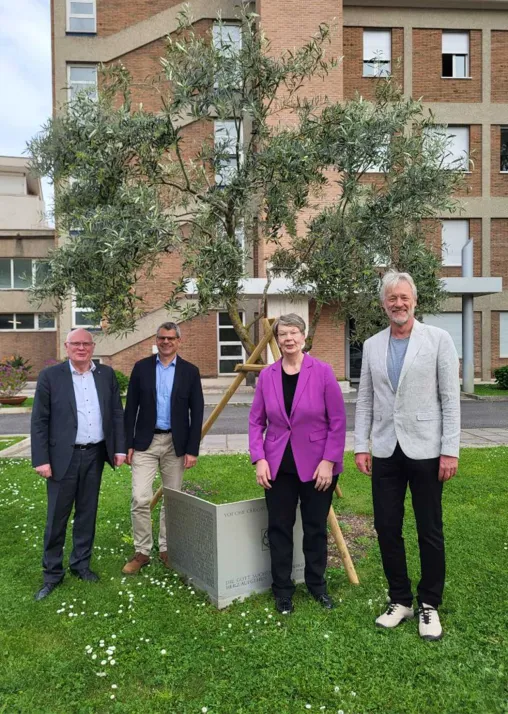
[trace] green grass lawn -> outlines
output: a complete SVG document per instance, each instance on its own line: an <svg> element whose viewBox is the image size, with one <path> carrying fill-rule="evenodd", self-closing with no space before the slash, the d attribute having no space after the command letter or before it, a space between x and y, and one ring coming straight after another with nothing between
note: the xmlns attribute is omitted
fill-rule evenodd
<svg viewBox="0 0 508 714"><path fill-rule="evenodd" d="M0 438L0 451L1 451L25 439L27 437L21 436L15 436L11 437L6 437Z"/></svg>
<svg viewBox="0 0 508 714"><path fill-rule="evenodd" d="M483 396L492 396L503 397L508 398L508 390L501 389L495 384L490 385L475 385L474 389L474 393Z"/></svg>
<svg viewBox="0 0 508 714"><path fill-rule="evenodd" d="M381 631L372 624L385 603L385 585L376 544L367 547L366 555L356 563L361 586L350 586L342 569L329 569L329 588L339 607L326 613L298 586L293 616L281 617L274 610L270 594L258 595L219 612L206 599L155 561L136 578L124 579L119 571L131 550L129 468L105 472L97 528L94 567L102 577L99 584L82 583L69 576L49 598L36 604L32 596L41 584L40 562L45 511L45 484L33 474L27 461L0 460L0 546L2 569L0 584L0 713L91 714L106 712L141 714L295 714L313 712L356 714L499 714L508 712L508 483L508 448L464 450L459 475L445 487L444 501L448 565L445 599L441 612L446 635L441 642L427 643L418 638L416 621L403 624L397 631ZM261 496L246 456L207 456L189 475L188 489L216 503ZM356 472L349 454L342 483L345 498L334 504L341 512L371 515L370 481ZM413 518L408 507L406 542L410 572L416 582L419 567Z"/></svg>

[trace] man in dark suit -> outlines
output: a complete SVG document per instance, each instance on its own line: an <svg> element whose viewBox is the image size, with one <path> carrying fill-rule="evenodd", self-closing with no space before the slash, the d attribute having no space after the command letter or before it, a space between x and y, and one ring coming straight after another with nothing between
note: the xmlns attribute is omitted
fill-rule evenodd
<svg viewBox="0 0 508 714"><path fill-rule="evenodd" d="M154 478L160 468L163 485L168 488L181 489L184 470L192 467L196 464L201 437L204 403L199 371L197 367L176 355L182 342L178 324L167 322L158 327L156 338L158 354L138 361L133 368L129 384L125 414L125 421L127 445L127 463L132 464L132 496L131 509L135 554L124 566L122 573L133 575L150 562L150 555L153 543L150 508ZM165 515L163 504L160 515L159 544L159 558L168 568Z"/></svg>
<svg viewBox="0 0 508 714"><path fill-rule="evenodd" d="M44 585L35 595L36 601L46 598L64 578L63 553L67 523L74 504L73 547L69 560L70 572L83 580L94 582L100 578L89 568L92 552L101 479L105 461L116 468L125 461L125 444L122 406L118 385L113 369L105 365L95 365L92 360L95 345L91 334L82 328L68 333L65 345L69 360L44 370L39 374L32 413L31 430L32 464L38 474L46 479L48 506L44 543L43 569Z"/></svg>

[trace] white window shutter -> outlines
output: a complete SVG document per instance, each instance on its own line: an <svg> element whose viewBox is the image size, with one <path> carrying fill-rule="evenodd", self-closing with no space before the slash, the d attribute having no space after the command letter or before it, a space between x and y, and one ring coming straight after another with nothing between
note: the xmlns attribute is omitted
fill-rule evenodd
<svg viewBox="0 0 508 714"><path fill-rule="evenodd" d="M363 34L363 57L364 61L370 61L374 59L380 61L391 61L391 30L370 30L364 29Z"/></svg>
<svg viewBox="0 0 508 714"><path fill-rule="evenodd" d="M469 127L465 126L448 126L448 135L450 138L450 142L448 148L449 159L448 163L451 164L460 158L461 164L460 169L468 171L469 167L468 163L469 159L469 146L470 142ZM457 163L453 168L459 168Z"/></svg>
<svg viewBox="0 0 508 714"><path fill-rule="evenodd" d="M443 32L442 39L442 54L450 54L469 55L469 32Z"/></svg>
<svg viewBox="0 0 508 714"><path fill-rule="evenodd" d="M423 315L423 322L426 324L436 326L448 332L451 336L459 357L462 357L462 317L461 313L442 313L437 315Z"/></svg>
<svg viewBox="0 0 508 714"><path fill-rule="evenodd" d="M445 266L462 266L462 249L469 239L469 220L453 220L442 220L442 264Z"/></svg>
<svg viewBox="0 0 508 714"><path fill-rule="evenodd" d="M508 312L500 312L500 346L499 344L500 352L500 357L504 358L508 357Z"/></svg>

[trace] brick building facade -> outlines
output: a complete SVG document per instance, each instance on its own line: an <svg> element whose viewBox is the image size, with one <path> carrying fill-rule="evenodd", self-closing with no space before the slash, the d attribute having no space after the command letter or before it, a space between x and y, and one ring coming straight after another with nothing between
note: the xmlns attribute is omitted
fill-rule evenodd
<svg viewBox="0 0 508 714"><path fill-rule="evenodd" d="M367 55L378 47L380 60L402 85L406 95L421 97L439 122L448 125L457 152L467 154L469 161L461 215L445 216L430 229L429 240L443 259L443 278L457 278L461 275L460 248L469 237L474 240L474 277L501 276L508 289L508 170L503 171L503 141L508 138L508 89L504 66L508 58L508 1L496 0L433 1L399 0L393 8L378 0L317 0L309 4L301 0L258 0L252 3L274 53L303 44L322 22L332 23L336 29L330 54L343 57L341 67L315 89L334 100L349 99L358 93L366 99L372 98L376 81L366 65ZM52 0L54 111L64 111L74 68L86 68L92 77L96 64L121 60L139 82L157 71L166 35L176 30L178 13L184 5L173 0L90 0L88 16L72 16L67 0ZM146 311L135 333L119 340L100 336L97 352L104 361L128 373L134 362L152 351L156 326L167 317L163 307L168 283L180 273L177 257L164 258L153 279L140 286ZM508 361L508 290L501 293L475 297L475 371L478 376L490 380L493 368ZM228 372L235 360L226 358L237 350L225 317L215 313L182 325L184 344L182 354L198 364L206 377ZM339 378L353 376L347 325L336 325L327 309L319 325L314 348L315 355L330 362ZM231 0L192 0L190 5L199 33L209 30L220 10L223 21L235 23L235 3ZM460 343L457 328L460 317L459 291L446 301L442 323ZM59 350L67 329L86 322L86 314L70 305L60 320ZM184 130L190 153L210 132L210 125L189 122ZM249 266L253 281L262 277L269 249L259 245ZM149 89L136 89L135 102L142 101L146 109L157 109L157 96ZM249 321L259 308L259 297L254 289L247 293L243 312ZM281 296L269 300L269 316L292 308ZM293 308L308 319L313 307L302 300ZM380 180L373 173L365 180ZM308 85L307 94L315 90Z"/></svg>

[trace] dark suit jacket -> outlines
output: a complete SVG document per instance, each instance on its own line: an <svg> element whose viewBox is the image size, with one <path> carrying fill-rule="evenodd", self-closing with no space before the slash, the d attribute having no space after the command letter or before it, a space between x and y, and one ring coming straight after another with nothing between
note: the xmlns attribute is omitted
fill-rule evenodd
<svg viewBox="0 0 508 714"><path fill-rule="evenodd" d="M73 453L78 424L76 403L72 376L68 360L64 363L49 367L41 372L38 379L32 412L31 433L32 465L36 467L47 463L51 465L53 478L57 481L63 478L69 466ZM105 365L98 365L93 373L99 401L108 462L113 466L115 453L126 453L122 405L117 381L113 369Z"/></svg>
<svg viewBox="0 0 508 714"><path fill-rule="evenodd" d="M197 456L199 451L204 408L204 401L198 367L177 356L174 382L171 397L171 419L172 437L176 455L181 456L187 454ZM125 424L127 447L146 452L152 441L157 417L156 388L156 362L157 356L153 355L137 362L134 367L130 378L125 413Z"/></svg>

